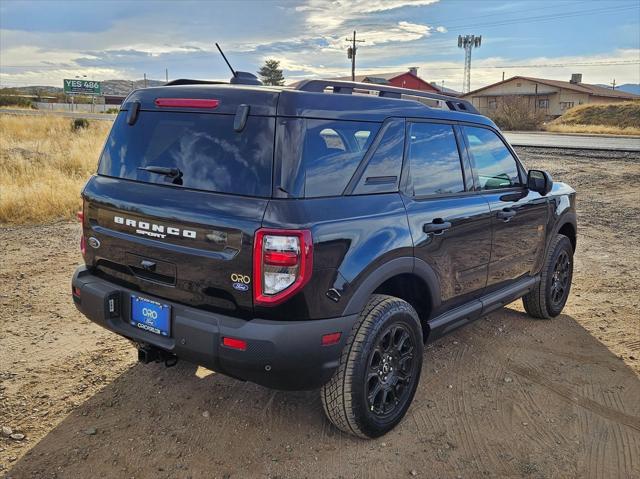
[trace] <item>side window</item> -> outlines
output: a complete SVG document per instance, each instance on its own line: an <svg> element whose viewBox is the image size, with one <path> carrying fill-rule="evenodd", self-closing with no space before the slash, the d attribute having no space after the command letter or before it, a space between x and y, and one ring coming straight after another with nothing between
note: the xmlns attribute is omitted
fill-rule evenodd
<svg viewBox="0 0 640 479"><path fill-rule="evenodd" d="M317 120L307 119L302 153L302 163L304 171L305 197L309 198L341 195L359 165L379 128L381 124L360 122Z"/></svg>
<svg viewBox="0 0 640 479"><path fill-rule="evenodd" d="M521 186L516 160L498 136L492 131L488 129L464 126L463 130L469 146L469 152L478 177L480 190L488 190Z"/></svg>
<svg viewBox="0 0 640 479"><path fill-rule="evenodd" d="M411 123L409 129L408 148L407 152L409 171L414 196L447 194L463 192L465 190L460 157L452 125L431 123Z"/></svg>
<svg viewBox="0 0 640 479"><path fill-rule="evenodd" d="M404 146L404 135L405 129L403 120L393 120L384 131L383 136L360 178L358 184L352 194L388 193L397 191L402 167L403 152Z"/></svg>

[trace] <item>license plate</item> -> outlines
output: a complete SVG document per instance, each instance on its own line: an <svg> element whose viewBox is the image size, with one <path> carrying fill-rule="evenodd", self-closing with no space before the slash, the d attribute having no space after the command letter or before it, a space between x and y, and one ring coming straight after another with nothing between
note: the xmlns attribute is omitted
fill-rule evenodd
<svg viewBox="0 0 640 479"><path fill-rule="evenodd" d="M169 337L170 333L171 306L162 304L156 301L150 299L132 295L131 298L131 318L130 322L134 327L160 335Z"/></svg>

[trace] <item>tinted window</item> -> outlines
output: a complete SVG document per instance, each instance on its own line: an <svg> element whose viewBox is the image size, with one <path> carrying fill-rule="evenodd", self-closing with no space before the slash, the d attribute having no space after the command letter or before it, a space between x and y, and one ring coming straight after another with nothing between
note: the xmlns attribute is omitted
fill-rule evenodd
<svg viewBox="0 0 640 479"><path fill-rule="evenodd" d="M515 159L499 137L492 131L484 128L464 127L464 131L469 145L469 151L477 173L480 189L486 190L491 189L508 188L521 185L517 165Z"/></svg>
<svg viewBox="0 0 640 479"><path fill-rule="evenodd" d="M233 130L234 116L227 115L163 112L143 112L133 126L127 124L125 111L118 115L103 151L98 170L98 174L152 183L172 185L217 192L266 197L271 196L271 181L273 157L273 142L275 119L265 117L249 117L245 129L239 133ZM182 180L175 181L171 178L139 169L148 166L178 168L182 173Z"/></svg>
<svg viewBox="0 0 640 479"><path fill-rule="evenodd" d="M354 191L354 194L381 193L397 191L402 164L404 144L404 122L400 120L394 120L389 125L384 132L383 136L376 150L371 157Z"/></svg>
<svg viewBox="0 0 640 479"><path fill-rule="evenodd" d="M379 124L358 122L315 120L307 120L302 157L305 173L305 197L312 197L333 196L342 194L367 150L375 134L379 128Z"/></svg>
<svg viewBox="0 0 640 479"><path fill-rule="evenodd" d="M445 124L414 123L410 125L408 147L409 169L414 196L456 193L465 191L462 173L461 164L453 127Z"/></svg>

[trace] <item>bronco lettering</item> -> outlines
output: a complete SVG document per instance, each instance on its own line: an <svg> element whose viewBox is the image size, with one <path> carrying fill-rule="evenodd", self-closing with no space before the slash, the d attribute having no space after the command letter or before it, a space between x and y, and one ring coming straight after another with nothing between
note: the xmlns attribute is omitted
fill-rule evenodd
<svg viewBox="0 0 640 479"><path fill-rule="evenodd" d="M166 238L165 229L168 234L175 236L180 236L192 239L196 239L197 235L196 231L185 229L181 230L177 227L167 226L141 221L137 221L133 219L119 216L114 216L114 222L117 224L129 226L136 229L135 233L158 238Z"/></svg>

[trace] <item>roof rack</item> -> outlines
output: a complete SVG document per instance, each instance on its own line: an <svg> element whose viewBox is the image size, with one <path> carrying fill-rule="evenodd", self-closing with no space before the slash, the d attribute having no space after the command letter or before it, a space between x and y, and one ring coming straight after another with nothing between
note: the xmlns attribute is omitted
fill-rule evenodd
<svg viewBox="0 0 640 479"><path fill-rule="evenodd" d="M450 110L475 114L481 114L469 101L450 96L422 91L391 86L367 83L346 81L314 79L301 81L295 88L296 90L310 92L323 92L328 88L333 88L333 93L344 94L351 94L360 90L377 91L380 97L401 99L404 96L420 97L439 101L445 104Z"/></svg>
<svg viewBox="0 0 640 479"><path fill-rule="evenodd" d="M217 81L200 80L192 79L177 79L166 83L164 86L184 85L203 84L225 84L229 82Z"/></svg>

